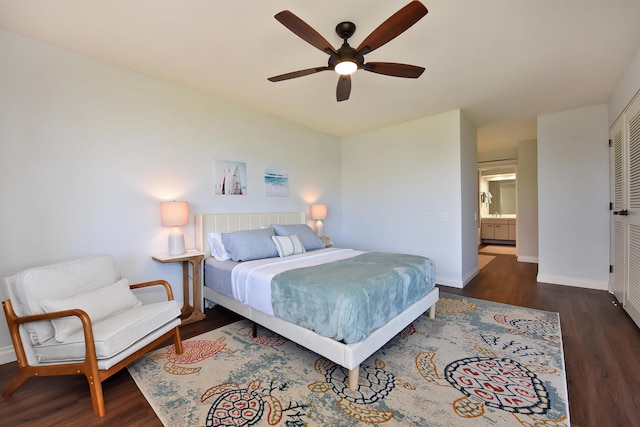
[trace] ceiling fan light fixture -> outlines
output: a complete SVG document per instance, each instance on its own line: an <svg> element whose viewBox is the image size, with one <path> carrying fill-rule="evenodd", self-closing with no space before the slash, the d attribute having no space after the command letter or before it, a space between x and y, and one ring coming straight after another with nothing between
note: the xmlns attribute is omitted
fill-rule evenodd
<svg viewBox="0 0 640 427"><path fill-rule="evenodd" d="M345 60L340 62L335 65L334 69L338 74L343 75L350 75L354 73L358 68L358 65L354 62L350 60Z"/></svg>

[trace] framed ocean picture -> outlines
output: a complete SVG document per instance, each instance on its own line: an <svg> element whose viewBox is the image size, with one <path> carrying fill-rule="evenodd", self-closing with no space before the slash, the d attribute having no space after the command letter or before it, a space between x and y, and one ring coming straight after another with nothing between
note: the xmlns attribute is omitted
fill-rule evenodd
<svg viewBox="0 0 640 427"><path fill-rule="evenodd" d="M284 197L288 196L288 170L271 167L266 167L264 175L265 191L265 195L268 196Z"/></svg>

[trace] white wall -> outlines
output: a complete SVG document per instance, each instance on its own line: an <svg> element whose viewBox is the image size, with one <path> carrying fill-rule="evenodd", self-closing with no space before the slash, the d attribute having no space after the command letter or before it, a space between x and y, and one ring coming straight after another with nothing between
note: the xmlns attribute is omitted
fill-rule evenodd
<svg viewBox="0 0 640 427"><path fill-rule="evenodd" d="M538 116L538 139L539 261L538 281L542 282L578 286L604 290L608 289L609 273L609 183L608 114L606 105L599 105L574 110Z"/></svg>
<svg viewBox="0 0 640 427"><path fill-rule="evenodd" d="M473 216L462 218L462 188L473 192L471 216L475 209L477 184L468 190L470 178L467 174L462 183L461 140L461 112L455 111L428 117L343 139L342 157L343 235L346 246L370 250L411 253L431 257L436 263L438 284L463 287L463 248L462 223ZM465 227L464 243L470 240L477 251L475 223L470 226L472 235ZM465 164L471 163L469 174L476 174L475 155L466 154ZM472 130L465 122L465 150L469 149Z"/></svg>
<svg viewBox="0 0 640 427"><path fill-rule="evenodd" d="M173 85L0 30L0 271L1 278L26 268L95 253L110 253L115 256L123 276L134 282L164 277L173 285L175 298L182 300L182 278L180 264L160 264L151 259L151 254L166 252L168 231L160 226L159 201L176 199L189 201L191 213L216 212L306 210L317 200L328 205L329 217L325 222L325 230L340 244L341 199L340 140ZM246 161L248 188L247 196L213 196L214 159ZM289 197L264 197L263 173L266 165L289 170ZM14 357L4 318L0 315L0 363L5 357ZM194 246L194 221L184 228L187 248Z"/></svg>
<svg viewBox="0 0 640 427"><path fill-rule="evenodd" d="M478 200L479 202L477 163L478 162L477 131L476 127L469 122L464 115L460 113L460 145L461 205L461 249L462 259L461 270L462 286L466 285L469 281L479 273L478 262Z"/></svg>
<svg viewBox="0 0 640 427"><path fill-rule="evenodd" d="M608 106L609 114L609 126L612 126L615 121L620 115L631 101L634 96L640 91L640 47L639 47L609 100Z"/></svg>
<svg viewBox="0 0 640 427"><path fill-rule="evenodd" d="M516 188L517 200L517 220L516 224L517 244L517 257L518 261L536 263L538 262L538 188L537 165L537 140L519 142L517 148L518 156Z"/></svg>

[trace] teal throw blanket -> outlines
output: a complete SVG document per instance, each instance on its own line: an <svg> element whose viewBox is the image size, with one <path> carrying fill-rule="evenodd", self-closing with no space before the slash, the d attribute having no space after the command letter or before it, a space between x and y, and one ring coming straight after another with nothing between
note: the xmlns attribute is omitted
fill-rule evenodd
<svg viewBox="0 0 640 427"><path fill-rule="evenodd" d="M368 337L372 331L387 323L391 319L432 290L435 285L435 267L432 260L423 256L375 252L369 252L350 258L310 267L299 268L277 274L272 280L272 303L275 316L314 331L320 335L348 343L358 342Z"/></svg>

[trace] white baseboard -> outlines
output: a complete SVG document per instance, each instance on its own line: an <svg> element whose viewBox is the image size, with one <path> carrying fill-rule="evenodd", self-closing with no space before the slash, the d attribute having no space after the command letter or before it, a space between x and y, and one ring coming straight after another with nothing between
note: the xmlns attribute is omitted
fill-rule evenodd
<svg viewBox="0 0 640 427"><path fill-rule="evenodd" d="M16 361L17 359L12 345L8 347L0 348L0 364L4 364Z"/></svg>
<svg viewBox="0 0 640 427"><path fill-rule="evenodd" d="M572 277L538 274L536 278L537 282L546 283L569 286L578 287L597 290L601 290L608 291L609 287L609 281L597 281L589 279L585 279Z"/></svg>
<svg viewBox="0 0 640 427"><path fill-rule="evenodd" d="M467 274L463 279L462 283L462 287L466 286L472 279L480 273L480 270L477 266Z"/></svg>
<svg viewBox="0 0 640 427"><path fill-rule="evenodd" d="M518 262L533 263L538 263L538 257L536 256L518 256L517 259Z"/></svg>
<svg viewBox="0 0 640 427"><path fill-rule="evenodd" d="M458 278L445 277L441 276L437 276L436 279L436 283L441 285L453 287L463 289L464 285L462 280Z"/></svg>
<svg viewBox="0 0 640 427"><path fill-rule="evenodd" d="M474 277L478 275L480 271L477 266L462 278L456 278L440 276L436 276L436 283L441 285L448 286L461 289L469 283Z"/></svg>

